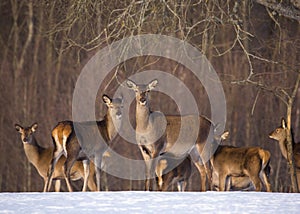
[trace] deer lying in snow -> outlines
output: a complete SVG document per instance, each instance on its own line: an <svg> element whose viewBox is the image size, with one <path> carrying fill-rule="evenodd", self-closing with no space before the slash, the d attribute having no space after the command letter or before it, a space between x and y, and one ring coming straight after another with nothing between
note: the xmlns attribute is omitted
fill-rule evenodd
<svg viewBox="0 0 300 214"><path fill-rule="evenodd" d="M271 186L269 182L268 176L266 172L268 170L270 159L270 152L259 147L236 147L224 145L219 145L211 160L214 172L218 176L219 180L218 185L220 191L224 191L230 189L230 187L226 187L226 184L228 184L228 179L235 177L239 177L248 176L253 184L256 191L262 191L262 183L264 184L267 191L271 193ZM221 137L222 140L227 138L229 133L225 132Z"/></svg>
<svg viewBox="0 0 300 214"><path fill-rule="evenodd" d="M21 135L21 140L22 140L25 153L30 163L33 164L44 181L44 192L47 188L47 183L48 175L47 177L48 169L49 165L52 159L53 148L44 148L39 145L34 135L38 126L36 122L34 124L28 127L23 128L21 125L15 124L15 128ZM60 191L60 179L67 179L64 173L63 166L65 161L65 157L61 157L58 161L54 169L53 176L54 181L55 179L55 191ZM84 170L83 166L81 162L77 161L73 166L70 173L72 180L78 180L84 178ZM88 181L88 186L91 191L96 191L96 185L93 178L94 176L94 169L92 166L90 170L91 175Z"/></svg>

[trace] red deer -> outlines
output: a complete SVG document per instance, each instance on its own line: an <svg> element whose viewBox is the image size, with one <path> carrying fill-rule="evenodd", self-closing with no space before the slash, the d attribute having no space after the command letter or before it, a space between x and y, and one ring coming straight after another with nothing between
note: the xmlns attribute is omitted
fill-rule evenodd
<svg viewBox="0 0 300 214"><path fill-rule="evenodd" d="M226 187L226 191L255 191L255 188L252 182L248 176L239 176L237 177L232 177L227 180ZM213 189L219 191L219 178L217 174L213 171L212 176L212 181ZM270 165L267 165L264 170L268 178L271 172L271 168Z"/></svg>
<svg viewBox="0 0 300 214"><path fill-rule="evenodd" d="M269 137L277 141L278 141L281 152L284 158L287 160L287 153L288 155L287 148L287 129L286 122L283 118L281 122L281 126L277 128L272 132L269 135ZM300 143L295 143L294 139L292 137L292 144L294 160L295 160L295 165L297 177L298 188L300 191Z"/></svg>
<svg viewBox="0 0 300 214"><path fill-rule="evenodd" d="M267 191L271 193L271 186L269 182L267 171L270 160L270 152L259 147L236 147L225 145L219 145L211 160L214 172L219 179L218 186L220 191L225 191L231 188L225 185L228 184L228 179L235 177L239 177L248 176L254 186L256 191L262 191L262 180ZM222 140L228 136L228 132L225 132L221 137Z"/></svg>
<svg viewBox="0 0 300 214"><path fill-rule="evenodd" d="M69 182L70 170L76 160L83 160L86 171L85 172L85 180L83 188L85 192L87 183L86 182L89 176L88 165L91 158L94 160L95 168L96 172L97 190L100 191L100 171L102 156L106 149L102 144L96 144L99 142L93 142L95 139L92 137L100 132L105 142L107 143L117 134L117 130L120 126L121 122L123 103L121 98L111 99L106 95L103 95L102 98L104 102L108 108L107 113L103 120L94 122L84 122L76 123L77 128L81 128L84 129L85 137L76 135L79 133L75 133L74 128L74 123L71 121L65 121L59 122L52 132L52 136L55 147L52 160L49 171L49 184L51 180L52 173L57 161L62 155L66 156L65 168L65 172L67 177L68 185L68 189L69 187L71 192L72 190ZM78 140L82 143L87 147L92 147L89 151L98 155L89 156L84 151ZM96 127L92 124L97 124Z"/></svg>
<svg viewBox="0 0 300 214"><path fill-rule="evenodd" d="M175 169L172 163L172 159L174 159L174 157L161 157L158 162L156 168L157 182L158 190L161 191L167 191L172 184L177 184L177 190L180 191L185 191L187 184L189 178L191 174L191 160L189 156L188 155L177 167L176 165Z"/></svg>
<svg viewBox="0 0 300 214"><path fill-rule="evenodd" d="M136 100L136 140L146 164L146 176L145 189L150 191L150 179L154 177L155 169L156 165L155 161L158 156L166 152L171 153L170 149L173 149L178 136L182 121L186 121L190 125L189 130L196 132L199 131L197 139L194 140L197 142L183 142L179 146L178 150L184 150L188 145L190 154L194 163L199 171L201 176L201 186L202 190L206 190L206 175L208 178L209 185L210 187L211 176L210 165L209 161L205 161L205 156L202 152L209 135L211 127L213 127L213 123L204 116L200 116L198 122L200 123L195 122L195 117L191 116L168 116L164 117L163 115L156 112L151 112L149 105L148 95L150 91L156 87L159 81L154 80L147 84L137 84L130 80L126 80L127 87L135 92ZM198 125L200 129L195 129ZM166 131L163 130L166 126ZM195 133L189 133L192 135Z"/></svg>
<svg viewBox="0 0 300 214"><path fill-rule="evenodd" d="M21 125L15 124L15 128L21 135L21 140L22 140L25 153L30 163L34 165L39 174L44 180L44 187L43 191L45 192L47 189L47 185L46 185L48 177L47 176L48 168L51 161L52 160L53 148L44 148L39 145L34 135L38 126L36 122L32 126L23 128ZM54 169L53 175L53 179L55 179L55 191L60 191L60 179L66 179L64 172L63 167L65 161L65 157L61 157L58 161ZM78 161L76 161L72 168L70 173L72 180L78 180L84 178L84 171L82 163ZM96 185L93 178L94 176L94 169L92 166L91 171L91 176L88 182L88 186L91 191L96 191Z"/></svg>
<svg viewBox="0 0 300 214"><path fill-rule="evenodd" d="M254 191L255 189L252 183L252 182L248 176L243 176L241 177L232 177L228 179L227 180L226 187L226 191ZM219 191L219 177L213 170L212 179L213 190L215 190Z"/></svg>

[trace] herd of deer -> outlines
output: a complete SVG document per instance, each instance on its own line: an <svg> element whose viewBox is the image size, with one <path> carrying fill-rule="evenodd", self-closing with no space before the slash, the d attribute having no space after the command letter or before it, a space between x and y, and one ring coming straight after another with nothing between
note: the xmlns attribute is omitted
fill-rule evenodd
<svg viewBox="0 0 300 214"><path fill-rule="evenodd" d="M188 151L187 156L178 157L178 151L173 151L176 140L175 134L182 121L186 120L191 125L195 124L191 116L165 116L150 110L148 97L148 93L157 86L158 81L154 80L147 84L137 84L130 80L126 80L127 87L135 92L136 102L136 141L145 163L145 190L155 190L166 191L171 184L177 184L178 191L184 191L191 173L191 167L192 161L201 175L201 191L213 189L221 191L242 190L271 191L271 186L269 180L270 170L270 152L259 147L236 147L218 144L228 137L229 133L225 132L220 136L214 133L213 140L209 143L216 149L209 161L205 161L204 147L208 140L211 128L215 131L216 127L210 120L203 116L199 116L199 127L196 142L181 142L180 146L176 145L176 150L184 148L188 145L193 145ZM65 179L69 191L73 191L69 180L84 179L82 191L86 191L87 187L92 191L100 191L100 175L102 158L106 147L97 148L97 153L92 158L84 152L80 143L82 139L74 129L74 123L70 121L62 121L57 124L52 131L52 136L54 148L44 148L39 145L34 135L38 126L36 123L29 127L23 127L17 124L15 126L16 130L20 133L26 155L29 161L33 164L44 181L44 192L49 191L53 180L55 180L55 191L60 191L60 180ZM113 142L119 140L118 130L121 125L123 102L122 98L111 99L107 95L103 95L103 100L107 107L107 113L102 121L96 121L96 131L100 132L108 147ZM270 133L269 137L278 141L283 156L287 159L286 134L286 125L283 118L281 126ZM300 144L293 144L293 150L297 174L298 185L300 183ZM165 121L165 129L161 129L160 124ZM173 161L179 161L175 168L169 166L174 166ZM81 125L89 126L89 122L82 122ZM156 185L153 185L153 180L156 176ZM96 183L93 179L96 173Z"/></svg>

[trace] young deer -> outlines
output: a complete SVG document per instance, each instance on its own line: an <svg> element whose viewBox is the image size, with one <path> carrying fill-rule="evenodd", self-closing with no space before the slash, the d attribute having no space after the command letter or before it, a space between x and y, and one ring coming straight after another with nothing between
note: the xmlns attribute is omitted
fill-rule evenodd
<svg viewBox="0 0 300 214"><path fill-rule="evenodd" d="M247 191L251 191L255 190L255 188L249 176L233 176L227 179L226 187L226 191L242 191L240 190ZM213 188L214 189L219 191L219 178L217 173L213 170L212 178L212 182ZM271 170L269 163L265 168L264 171L266 173L267 177L269 177ZM227 138L229 133L230 132L224 132L221 136L220 138L221 142ZM217 143L216 140L215 143Z"/></svg>
<svg viewBox="0 0 300 214"><path fill-rule="evenodd" d="M278 141L281 152L284 158L287 160L287 153L288 155L287 148L287 128L285 119L282 119L281 124L281 126L277 128L272 132L269 135L270 138L275 140ZM295 164L297 177L298 189L300 189L300 143L295 143L293 137L292 139L292 143L293 153Z"/></svg>
<svg viewBox="0 0 300 214"><path fill-rule="evenodd" d="M177 153L187 150L192 153L192 160L201 174L201 184L202 190L206 190L206 176L208 176L208 181L211 182L211 174L209 161L205 161L204 157L199 155L203 155L202 151L207 140L212 124L208 119L202 116L199 117L200 125L196 123L193 116L186 116L182 117L178 116L168 116L164 117L163 115L156 112L151 112L149 106L148 93L157 86L158 82L156 79L147 84L137 84L130 80L127 80L127 87L135 91L136 99L136 139L146 164L146 176L145 189L150 191L150 178L153 178L156 166L155 159L164 152L174 153L174 148L178 150ZM190 125L189 130L196 132L195 126L199 125L199 129L198 138L193 142L182 142L174 146L177 140L182 121L186 122ZM197 146L193 146L195 142ZM189 133L192 135L195 133Z"/></svg>
<svg viewBox="0 0 300 214"><path fill-rule="evenodd" d="M67 178L67 184L70 191L72 190L69 180L70 174L70 170L76 160L82 160L85 168L85 175L83 191L86 191L86 187L89 176L89 167L88 167L90 158L94 159L96 174L97 186L97 190L100 191L100 171L102 156L106 149L101 143L95 142L93 136L97 135L100 132L105 142L108 143L116 135L121 123L123 103L121 98L111 99L107 95L103 95L102 98L108 109L104 119L100 121L96 121L97 126L95 127L93 122L84 122L76 123L77 129L81 128L85 136L77 136L74 130L74 123L71 121L63 121L58 123L54 128L52 132L52 136L55 149L54 150L53 157L49 169L49 174L48 183L51 183L52 173L57 161L62 155L66 156L65 171ZM83 146L90 147L90 151L93 155L89 154L85 154ZM80 140L81 144L77 141ZM90 141L86 140L90 138Z"/></svg>
<svg viewBox="0 0 300 214"><path fill-rule="evenodd" d="M44 187L43 191L45 192L47 188L47 178L48 180L47 174L49 165L51 161L53 152L53 148L44 148L39 145L34 135L35 132L38 126L36 122L32 126L23 128L21 125L15 124L15 128L21 135L21 140L22 140L25 153L30 163L32 163L44 181ZM64 156L58 160L57 164L54 169L53 176L55 180L55 191L60 191L60 179L66 179L63 169L63 165L65 161ZM78 180L84 177L84 170L81 162L76 161L74 165L71 170L71 180ZM91 172L91 179L88 180L88 185L90 190L95 191L96 189L96 185L93 179L94 170L92 167Z"/></svg>
<svg viewBox="0 0 300 214"><path fill-rule="evenodd" d="M262 191L262 180L268 192L271 192L271 186L268 179L267 171L270 160L270 152L261 148L257 147L236 147L225 145L219 145L211 160L214 172L219 179L218 186L220 191L225 191L231 188L225 185L228 184L228 179L235 177L239 177L248 176L254 186L256 191ZM225 132L221 137L222 140L228 136L228 132Z"/></svg>
<svg viewBox="0 0 300 214"><path fill-rule="evenodd" d="M236 177L232 177L228 178L226 185L226 191L255 191L255 187L252 182L251 179L247 176L234 176ZM217 174L213 171L212 180L213 189L219 191L219 178ZM271 172L271 168L270 165L267 165L264 170L264 171L269 179L269 177Z"/></svg>
<svg viewBox="0 0 300 214"><path fill-rule="evenodd" d="M189 178L191 174L191 161L190 157L186 157L179 165L172 169L168 169L169 166L173 167L172 163L173 159L174 158L168 157L163 157L159 159L159 160L156 167L157 183L159 192L160 191L167 191L172 184L175 183L177 184L177 190L180 191L185 191L187 184Z"/></svg>

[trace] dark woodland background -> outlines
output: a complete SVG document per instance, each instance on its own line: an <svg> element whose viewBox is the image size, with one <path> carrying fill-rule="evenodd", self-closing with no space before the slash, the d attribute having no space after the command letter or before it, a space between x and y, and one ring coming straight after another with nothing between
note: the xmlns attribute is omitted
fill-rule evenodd
<svg viewBox="0 0 300 214"><path fill-rule="evenodd" d="M88 0L67 1L63 0L43 0L39 1L21 0L5 0L0 2L0 107L0 192L29 191L42 191L43 181L33 166L27 161L20 138L14 127L15 122L28 127L35 121L40 125L35 136L40 144L46 147L52 146L50 131L58 121L72 119L72 97L76 81L83 67L94 54L108 44L129 36L149 33L166 35L185 40L203 52L212 64L220 78L224 88L227 104L227 117L226 130L230 130L230 138L226 143L238 146L260 146L271 151L271 183L274 191L289 192L291 186L286 161L281 154L278 143L268 138L268 134L280 125L281 118L287 116L287 103L293 92L300 75L300 1L258 0L230 1L154 0L136 1L132 0L118 1L104 0L100 1ZM121 78L125 79L136 72L149 69L159 69L170 72L182 80L190 88L198 102L201 113L210 117L210 107L205 91L199 82L194 83L184 68L166 60L158 60L154 57L143 57L130 60L122 64ZM97 110L96 115L101 120L106 110L100 98L103 93L112 96L119 83L114 78L115 70L106 78L107 87L104 83L99 90L99 98L95 103ZM108 190L133 190L143 189L143 181L123 181L108 175ZM173 113L177 106L165 96L153 93L151 97L152 108L167 113ZM297 92L292 104L292 124L295 140L300 140L300 93ZM187 190L194 191L199 190L199 175L193 166L193 174ZM139 151L128 151L127 147L118 148L121 152L139 155ZM77 188L81 189L81 182L76 182Z"/></svg>

